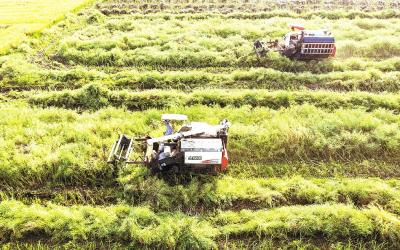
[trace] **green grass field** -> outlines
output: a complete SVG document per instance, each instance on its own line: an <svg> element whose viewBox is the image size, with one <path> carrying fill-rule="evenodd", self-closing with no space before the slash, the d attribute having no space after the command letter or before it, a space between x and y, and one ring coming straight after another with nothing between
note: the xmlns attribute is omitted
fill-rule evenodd
<svg viewBox="0 0 400 250"><path fill-rule="evenodd" d="M400 83L400 5L395 1L338 1L335 6L328 1L285 2L268 0L242 1L142 1L138 0L0 1L0 192L0 249L389 249L400 249ZM105 162L117 134L160 136L164 129L159 117L164 113L181 113L189 116L190 120L216 123L225 118L232 122L228 145L230 164L228 172L220 175L153 175L143 166L122 166L116 169ZM252 44L255 39L279 39L289 31L288 23L300 23L311 29L330 28L336 39L337 57L321 61L294 61L272 52L260 60L253 52Z"/></svg>
<svg viewBox="0 0 400 250"><path fill-rule="evenodd" d="M16 47L18 44L27 39L27 35L37 34L54 23L60 20L68 13L90 2L89 0L26 0L22 1L12 0L0 0L0 7L0 54L4 54L12 47Z"/></svg>

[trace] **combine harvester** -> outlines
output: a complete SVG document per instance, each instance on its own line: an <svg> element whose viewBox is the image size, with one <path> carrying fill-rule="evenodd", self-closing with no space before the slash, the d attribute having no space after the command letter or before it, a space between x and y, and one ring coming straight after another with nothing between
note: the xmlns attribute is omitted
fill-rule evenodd
<svg viewBox="0 0 400 250"><path fill-rule="evenodd" d="M115 165L118 163L146 165L153 173L171 171L177 173L185 173L190 172L215 174L226 171L228 164L227 141L230 124L225 118L219 125L212 125L202 122L192 122L182 126L178 132L174 133L171 122L182 122L187 121L187 115L171 114L163 114L161 119L166 125L166 131L162 137L154 138L147 136L143 138L128 137L122 134L119 138L113 145L107 161Z"/></svg>
<svg viewBox="0 0 400 250"><path fill-rule="evenodd" d="M336 50L335 43L335 39L328 30L305 30L301 25L290 25L292 32L287 33L283 38L283 42L279 43L278 40L265 42L257 39L254 43L254 48L258 57L265 57L268 52L272 51L276 51L285 56L291 59L306 60L319 60L335 56Z"/></svg>

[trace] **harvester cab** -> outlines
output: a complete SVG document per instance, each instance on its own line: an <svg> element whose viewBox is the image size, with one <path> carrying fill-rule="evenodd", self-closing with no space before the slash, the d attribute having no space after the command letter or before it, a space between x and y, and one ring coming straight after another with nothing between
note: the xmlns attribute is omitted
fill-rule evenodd
<svg viewBox="0 0 400 250"><path fill-rule="evenodd" d="M258 57L264 57L271 51L275 51L291 59L306 60L318 60L330 57L334 57L336 52L335 39L328 30L324 29L318 30L305 30L301 25L290 25L292 32L287 33L281 42L277 41L279 40L265 42L260 40L256 40L253 45L255 51Z"/></svg>
<svg viewBox="0 0 400 250"><path fill-rule="evenodd" d="M131 137L122 134L113 145L108 158L108 163L117 164L117 163L130 164L140 164L149 168L153 173L171 171L178 173L194 172L199 173L217 173L226 171L228 166L228 161L227 142L230 123L225 119L217 125L212 125L202 122L195 122L187 123L175 132L172 125L173 122L182 122L187 121L187 116L175 114L163 114L161 120L166 124L166 130L163 136L155 138L148 136L139 138Z"/></svg>

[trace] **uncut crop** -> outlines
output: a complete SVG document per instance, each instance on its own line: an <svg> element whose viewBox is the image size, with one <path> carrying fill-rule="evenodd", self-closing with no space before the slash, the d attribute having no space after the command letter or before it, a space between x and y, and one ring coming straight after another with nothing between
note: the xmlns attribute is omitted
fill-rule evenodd
<svg viewBox="0 0 400 250"><path fill-rule="evenodd" d="M67 1L63 4L30 1L21 8L12 1L0 3L0 37L16 39L12 47L5 43L0 61L0 249L119 249L123 248L164 249L399 249L400 235L400 129L400 57L399 4L395 1L277 1L261 0L251 1L199 0L178 1L107 0L103 1ZM161 136L165 127L159 117L165 113L187 114L190 120L217 124L226 117L231 123L228 141L229 169L225 174L212 175L152 173L142 165L106 164L110 148L121 132L130 136ZM310 29L328 28L336 39L337 57L321 61L291 61L275 52L264 58L257 58L252 47L256 39L270 40L280 39L288 32L290 23L299 23ZM30 23L31 17L36 21L21 33L12 33L12 28Z"/></svg>

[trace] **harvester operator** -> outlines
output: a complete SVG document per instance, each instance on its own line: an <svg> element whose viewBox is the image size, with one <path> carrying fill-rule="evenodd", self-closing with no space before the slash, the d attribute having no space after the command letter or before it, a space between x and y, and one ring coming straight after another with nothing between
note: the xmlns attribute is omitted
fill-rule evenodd
<svg viewBox="0 0 400 250"><path fill-rule="evenodd" d="M174 133L173 127L170 121L168 120L164 120L164 122L166 126L166 130L164 134L165 135L170 135Z"/></svg>

